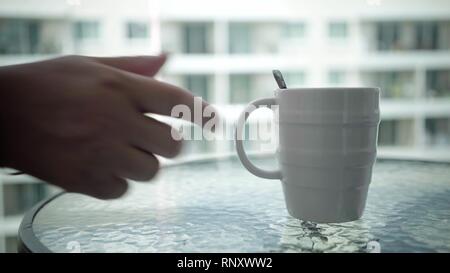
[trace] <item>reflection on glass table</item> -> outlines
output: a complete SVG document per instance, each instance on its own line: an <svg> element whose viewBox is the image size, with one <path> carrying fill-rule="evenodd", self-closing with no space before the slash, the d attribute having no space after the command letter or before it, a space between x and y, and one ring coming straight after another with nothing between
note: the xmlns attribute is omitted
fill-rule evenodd
<svg viewBox="0 0 450 273"><path fill-rule="evenodd" d="M61 194L27 214L20 230L20 238L24 247L30 251L74 252L380 252L450 252L450 163L441 163L379 159L376 163L365 212L361 220L338 224L316 224L295 219L289 216L285 208L280 182L260 179L247 172L235 157L189 162L168 167L152 183L134 183L129 194L121 200L103 201L77 194ZM276 168L276 160L268 157L257 157L252 160L260 166Z"/></svg>

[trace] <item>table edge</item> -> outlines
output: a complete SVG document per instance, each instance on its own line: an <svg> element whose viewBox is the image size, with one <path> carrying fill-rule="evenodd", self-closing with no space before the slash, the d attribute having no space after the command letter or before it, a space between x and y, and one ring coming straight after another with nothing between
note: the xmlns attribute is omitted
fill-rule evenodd
<svg viewBox="0 0 450 273"><path fill-rule="evenodd" d="M18 252L23 253L53 253L50 249L45 246L36 236L33 229L33 223L35 218L41 209L42 209L49 203L67 193L68 192L63 191L49 197L38 203L31 209L25 213L20 225L18 233ZM234 153L230 155L212 156L175 162L161 166L164 168L168 168L193 163L207 163L213 160L222 160L237 157ZM385 156L377 158L377 160L388 161L400 161L436 164L450 165L450 162L436 160L408 158ZM253 154L248 154L255 159L260 158L267 157L268 154L257 153Z"/></svg>
<svg viewBox="0 0 450 273"><path fill-rule="evenodd" d="M18 230L18 253L52 253L37 237L34 232L33 227L33 223L34 219L41 209L45 207L45 205L49 203L55 199L66 193L63 191L45 199L38 203L30 210L25 213Z"/></svg>

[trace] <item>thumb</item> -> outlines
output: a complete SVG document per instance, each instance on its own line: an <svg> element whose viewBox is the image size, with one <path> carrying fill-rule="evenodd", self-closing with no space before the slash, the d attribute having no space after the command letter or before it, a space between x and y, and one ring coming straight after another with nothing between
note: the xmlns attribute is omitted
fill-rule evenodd
<svg viewBox="0 0 450 273"><path fill-rule="evenodd" d="M115 57L89 57L93 60L99 63L119 69L133 73L151 77L155 75L165 63L167 59L167 54L162 54L157 56L137 56Z"/></svg>

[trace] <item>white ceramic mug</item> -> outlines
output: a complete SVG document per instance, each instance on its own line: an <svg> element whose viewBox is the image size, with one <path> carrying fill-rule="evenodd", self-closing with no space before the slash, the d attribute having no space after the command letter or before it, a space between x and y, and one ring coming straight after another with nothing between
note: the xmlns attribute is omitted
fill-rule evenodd
<svg viewBox="0 0 450 273"><path fill-rule="evenodd" d="M250 103L239 117L235 137L237 153L244 166L254 175L269 179L281 179L287 210L294 218L321 223L342 222L357 220L362 216L371 179L373 166L376 158L377 132L380 120L379 105L379 88L367 88L306 88L280 89L275 91L275 97L256 100ZM270 107L279 106L275 121L279 131L279 145L277 152L280 169L276 171L263 170L250 162L243 148L242 135L244 124L250 113L255 109L262 106Z"/></svg>

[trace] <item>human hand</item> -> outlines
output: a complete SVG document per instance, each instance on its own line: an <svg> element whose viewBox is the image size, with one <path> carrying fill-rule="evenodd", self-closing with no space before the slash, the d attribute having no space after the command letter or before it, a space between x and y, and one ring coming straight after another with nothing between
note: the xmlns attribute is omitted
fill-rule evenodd
<svg viewBox="0 0 450 273"><path fill-rule="evenodd" d="M173 106L183 104L193 109L194 97L190 92L152 78L165 62L166 56L159 56L108 58L99 58L76 56L70 56L29 64L0 67L0 157L4 165L27 173L69 191L87 194L97 198L106 199L121 197L127 190L126 178L141 181L149 180L158 172L159 164L155 154L171 158L179 153L182 143L173 138L171 127L143 114L148 112L165 115L170 115ZM205 101L203 107L209 106Z"/></svg>

